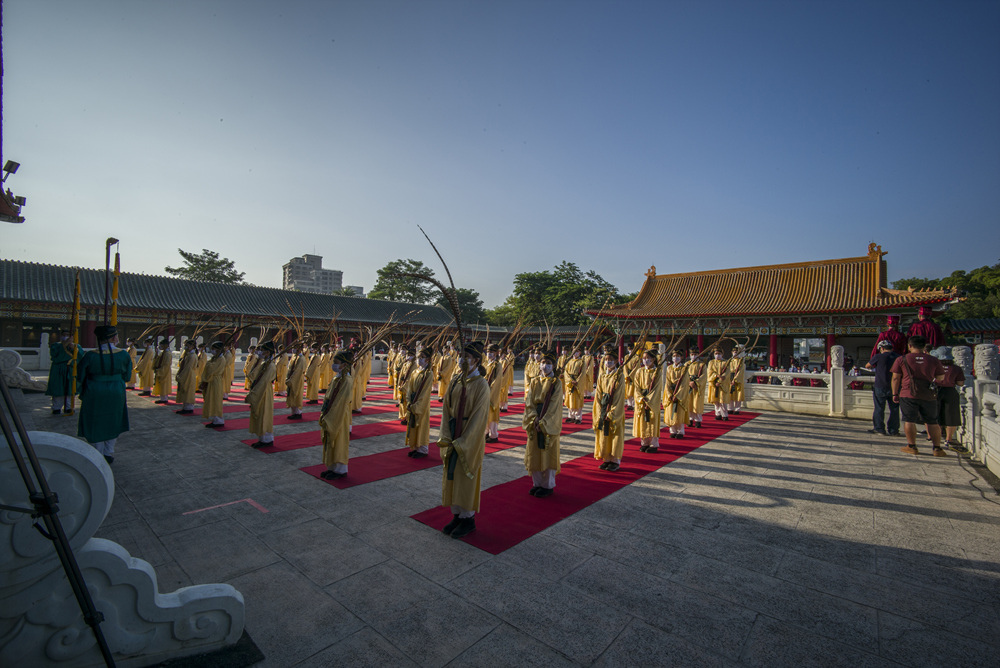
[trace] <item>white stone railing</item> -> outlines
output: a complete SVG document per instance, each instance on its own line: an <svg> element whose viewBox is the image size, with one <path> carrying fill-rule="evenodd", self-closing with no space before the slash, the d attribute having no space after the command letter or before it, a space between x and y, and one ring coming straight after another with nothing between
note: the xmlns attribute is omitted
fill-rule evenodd
<svg viewBox="0 0 1000 668"><path fill-rule="evenodd" d="M958 434L961 441L969 450L972 458L984 464L995 474L1000 475L1000 406L1000 385L997 381L985 380L976 380L961 389L963 400L963 425Z"/></svg>
<svg viewBox="0 0 1000 668"><path fill-rule="evenodd" d="M830 373L806 373L747 371L745 385L747 408L751 409L864 419L871 419L873 407L871 384L874 380L874 376L845 376L843 369L836 368ZM850 384L863 383L863 389L850 389ZM753 382L767 378L767 383ZM775 384L773 379L777 379L779 384Z"/></svg>

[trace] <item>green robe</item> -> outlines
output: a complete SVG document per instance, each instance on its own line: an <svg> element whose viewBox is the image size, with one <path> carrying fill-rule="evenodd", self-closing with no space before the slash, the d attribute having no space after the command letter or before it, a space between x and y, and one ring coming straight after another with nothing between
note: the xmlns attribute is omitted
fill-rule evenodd
<svg viewBox="0 0 1000 668"><path fill-rule="evenodd" d="M50 343L50 365L48 383L44 395L57 397L75 395L77 391L71 391L70 387L72 371L72 354L66 350L61 342ZM79 361L85 355L82 347L77 345L78 371L78 386L82 374L79 369Z"/></svg>
<svg viewBox="0 0 1000 668"><path fill-rule="evenodd" d="M125 385L132 373L132 362L126 350L113 349L113 353L100 353L96 350L86 352L78 364L78 373L82 380L81 404L78 426L78 435L93 443L110 440L129 430Z"/></svg>

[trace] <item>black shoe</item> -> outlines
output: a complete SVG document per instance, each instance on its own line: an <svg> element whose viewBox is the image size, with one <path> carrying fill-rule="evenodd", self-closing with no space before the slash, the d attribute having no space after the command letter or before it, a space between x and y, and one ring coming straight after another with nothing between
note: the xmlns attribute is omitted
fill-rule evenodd
<svg viewBox="0 0 1000 668"><path fill-rule="evenodd" d="M654 454L658 452L658 447L654 448L655 447L649 447L647 451L648 454ZM610 466L609 469L610 471Z"/></svg>
<svg viewBox="0 0 1000 668"><path fill-rule="evenodd" d="M410 450L409 452L408 450L407 456L411 458L415 456L416 451L414 450Z"/></svg>
<svg viewBox="0 0 1000 668"><path fill-rule="evenodd" d="M896 431L897 432L888 432L888 434L887 435L891 437L898 437L900 436L900 432Z"/></svg>
<svg viewBox="0 0 1000 668"><path fill-rule="evenodd" d="M326 470L320 474L320 477L325 480L335 480L340 479L346 476L346 473L337 473L331 470Z"/></svg>
<svg viewBox="0 0 1000 668"><path fill-rule="evenodd" d="M640 452L642 452L644 453L648 451L649 447L650 446L643 445L641 446L640 447Z"/></svg>
<svg viewBox="0 0 1000 668"><path fill-rule="evenodd" d="M352 414L362 414L362 410L359 409L357 410L352 409Z"/></svg>
<svg viewBox="0 0 1000 668"><path fill-rule="evenodd" d="M413 451L413 453L412 457L417 459L427 457L429 453L426 453L418 451Z"/></svg>
<svg viewBox="0 0 1000 668"><path fill-rule="evenodd" d="M603 462L600 466L599 468L602 470L607 470L608 466L611 463L609 462Z"/></svg>
<svg viewBox="0 0 1000 668"><path fill-rule="evenodd" d="M256 449L257 449L271 445L273 445L271 443L267 443L260 441L258 441L254 443L250 446Z"/></svg>
<svg viewBox="0 0 1000 668"><path fill-rule="evenodd" d="M290 420L303 420L301 412L300 414L292 414L288 415L287 419Z"/></svg>
<svg viewBox="0 0 1000 668"><path fill-rule="evenodd" d="M443 527L442 532L446 535L451 535L453 531L457 528L461 521L458 514L454 514L452 521Z"/></svg>
<svg viewBox="0 0 1000 668"><path fill-rule="evenodd" d="M104 457L106 461L109 465L113 464L114 458L113 456L108 455L104 455Z"/></svg>
<svg viewBox="0 0 1000 668"><path fill-rule="evenodd" d="M538 498L543 498L548 497L553 495L554 491L552 488L540 488L538 492L536 492L535 497Z"/></svg>
<svg viewBox="0 0 1000 668"><path fill-rule="evenodd" d="M679 433L675 435L677 439L682 439L684 438L684 434L682 434Z"/></svg>
<svg viewBox="0 0 1000 668"><path fill-rule="evenodd" d="M63 408L62 411L63 414L71 414L73 411L73 409L69 408Z"/></svg>
<svg viewBox="0 0 1000 668"><path fill-rule="evenodd" d="M489 437L485 438L485 443L494 443L499 442L499 438Z"/></svg>
<svg viewBox="0 0 1000 668"><path fill-rule="evenodd" d="M576 424L581 424L582 426L582 418L578 418L575 420Z"/></svg>
<svg viewBox="0 0 1000 668"><path fill-rule="evenodd" d="M52 410L52 414L55 415L61 415L62 411L61 409L54 409L56 410Z"/></svg>
<svg viewBox="0 0 1000 668"><path fill-rule="evenodd" d="M886 435L886 432L882 430L874 429L875 428L866 430L866 433L873 434Z"/></svg>
<svg viewBox="0 0 1000 668"><path fill-rule="evenodd" d="M317 392L320 394L324 394L326 393L326 389L322 389Z"/></svg>
<svg viewBox="0 0 1000 668"><path fill-rule="evenodd" d="M467 518L463 519L460 519L459 524L450 534L453 539L460 539L473 532L476 528L474 518Z"/></svg>
<svg viewBox="0 0 1000 668"><path fill-rule="evenodd" d="M189 409L183 409L175 411L175 413L185 415L194 413L194 411Z"/></svg>
<svg viewBox="0 0 1000 668"><path fill-rule="evenodd" d="M169 402L169 400L157 400L153 403L160 404L168 404Z"/></svg>
<svg viewBox="0 0 1000 668"><path fill-rule="evenodd" d="M574 422L574 419L569 417L568 417L564 419L565 424L566 423L570 423Z"/></svg>
<svg viewBox="0 0 1000 668"><path fill-rule="evenodd" d="M729 419L728 414L727 416L720 418L724 421L729 421Z"/></svg>
<svg viewBox="0 0 1000 668"><path fill-rule="evenodd" d="M508 412L508 409L506 408L502 408L501 407L500 412Z"/></svg>
<svg viewBox="0 0 1000 668"><path fill-rule="evenodd" d="M722 419L720 415L716 414L714 416L715 421L716 420L720 420Z"/></svg>
<svg viewBox="0 0 1000 668"><path fill-rule="evenodd" d="M151 396L151 391L141 391L138 396Z"/></svg>
<svg viewBox="0 0 1000 668"><path fill-rule="evenodd" d="M620 465L618 463L614 462L609 462L607 467L605 469L606 471L613 472L617 471L620 469Z"/></svg>
<svg viewBox="0 0 1000 668"><path fill-rule="evenodd" d="M306 404L312 405L316 405L319 403L318 400L309 400L305 402L307 403Z"/></svg>
<svg viewBox="0 0 1000 668"><path fill-rule="evenodd" d="M529 495L535 496L537 492L544 488L537 486L533 486L529 491Z"/></svg>
<svg viewBox="0 0 1000 668"><path fill-rule="evenodd" d="M224 426L224 424L209 423L204 425L207 428L212 428L216 429L225 427Z"/></svg>
<svg viewBox="0 0 1000 668"><path fill-rule="evenodd" d="M408 420L406 419L401 419L400 422L401 425L407 425Z"/></svg>

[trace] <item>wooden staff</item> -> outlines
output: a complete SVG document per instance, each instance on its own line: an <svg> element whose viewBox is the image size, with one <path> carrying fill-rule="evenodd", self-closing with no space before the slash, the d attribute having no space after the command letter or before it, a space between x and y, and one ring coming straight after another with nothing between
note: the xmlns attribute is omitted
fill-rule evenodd
<svg viewBox="0 0 1000 668"><path fill-rule="evenodd" d="M114 238L108 238L106 241L106 261L105 284L105 294L104 301L103 320L105 325L109 325L109 302L111 293L110 288L110 250L111 246L118 243L118 240Z"/></svg>
<svg viewBox="0 0 1000 668"><path fill-rule="evenodd" d="M115 259L113 284L112 285L110 325L117 326L117 317L118 299L120 272L120 253L116 248Z"/></svg>
<svg viewBox="0 0 1000 668"><path fill-rule="evenodd" d="M72 310L72 328L73 340L70 383L68 391L70 395L70 414L74 414L75 410L76 389L78 370L78 353L80 321L81 287L80 273L78 270L75 277L74 298L74 302Z"/></svg>

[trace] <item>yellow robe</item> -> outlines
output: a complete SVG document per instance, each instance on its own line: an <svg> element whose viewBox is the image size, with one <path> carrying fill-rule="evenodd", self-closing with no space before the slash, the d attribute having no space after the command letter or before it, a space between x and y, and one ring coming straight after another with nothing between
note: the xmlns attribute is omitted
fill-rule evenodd
<svg viewBox="0 0 1000 668"><path fill-rule="evenodd" d="M127 349L127 352L130 358L132 367L132 372L129 380L127 384L129 387L136 385L137 376L136 369L137 351L134 345L130 345Z"/></svg>
<svg viewBox="0 0 1000 668"><path fill-rule="evenodd" d="M395 366L397 355L395 351L390 350L386 356L387 380L387 386L393 389L395 394Z"/></svg>
<svg viewBox="0 0 1000 668"><path fill-rule="evenodd" d="M141 388L150 388L154 383L153 365L156 358L156 353L154 345L148 345L144 350L136 365L136 370Z"/></svg>
<svg viewBox="0 0 1000 668"><path fill-rule="evenodd" d="M227 352L212 356L211 360L207 362L202 377L202 381L205 387L204 392L203 417L210 419L216 417L223 418L223 403L224 385L228 363Z"/></svg>
<svg viewBox="0 0 1000 668"><path fill-rule="evenodd" d="M327 389L322 414L319 421L322 432L322 461L328 468L337 464L347 465L349 460L349 449L351 418L351 406L353 395L353 378L350 371L336 375Z"/></svg>
<svg viewBox="0 0 1000 668"><path fill-rule="evenodd" d="M254 354L248 354L245 358L243 366L244 382L244 388L248 390L251 386L253 375L253 370L259 358Z"/></svg>
<svg viewBox="0 0 1000 668"><path fill-rule="evenodd" d="M367 392L367 385L370 378L372 357L370 351L361 358L360 362L356 361L352 367L352 372L355 376L353 386L352 410L360 411L362 407L364 398Z"/></svg>
<svg viewBox="0 0 1000 668"><path fill-rule="evenodd" d="M276 374L273 386L273 390L275 394L286 391L286 385L289 362L289 358L287 354L282 354L278 356L275 367L276 367Z"/></svg>
<svg viewBox="0 0 1000 668"><path fill-rule="evenodd" d="M439 400L443 401L446 392L452 378L457 368L457 357L454 352L449 352L441 356L438 372L438 394Z"/></svg>
<svg viewBox="0 0 1000 668"><path fill-rule="evenodd" d="M226 372L223 384L223 390L226 395L230 392L235 375L236 354L234 349L232 348L226 351L227 357L227 363Z"/></svg>
<svg viewBox="0 0 1000 668"><path fill-rule="evenodd" d="M434 373L430 368L420 369L418 366L410 376L405 393L407 399L408 419L405 442L412 450L428 445L430 441L430 430L429 421L430 403L432 394Z"/></svg>
<svg viewBox="0 0 1000 668"><path fill-rule="evenodd" d="M306 399L310 401L318 401L320 388L322 356L318 353L313 355L309 362L305 375L306 381Z"/></svg>
<svg viewBox="0 0 1000 668"><path fill-rule="evenodd" d="M730 402L730 390L731 376L727 360L719 360L713 359L708 362L707 369L707 391L706 402L714 404L724 404Z"/></svg>
<svg viewBox="0 0 1000 668"><path fill-rule="evenodd" d="M623 366L625 370L626 392L626 399L635 400L635 387L632 379L632 375L637 368L641 365L641 355L633 355L625 360Z"/></svg>
<svg viewBox="0 0 1000 668"><path fill-rule="evenodd" d="M502 358L503 370L503 384L501 392L501 396L504 397L508 396L513 385L514 373L514 368L515 358L513 354L508 354ZM504 403L503 399L500 403Z"/></svg>
<svg viewBox="0 0 1000 668"><path fill-rule="evenodd" d="M273 360L265 362L259 361L254 370L255 374L251 382L251 388L247 396L250 407L250 422L248 431L259 437L265 433L273 433L273 384L276 374L275 364Z"/></svg>
<svg viewBox="0 0 1000 668"><path fill-rule="evenodd" d="M662 421L661 416L661 404L663 389L663 375L662 370L657 364L651 369L641 365L631 373L635 402L635 408L633 416L633 427L632 436L645 439L658 437ZM650 417L646 418L646 409Z"/></svg>
<svg viewBox="0 0 1000 668"><path fill-rule="evenodd" d="M704 392L706 381L705 373L707 365L699 360L691 361L689 360L686 364L688 371L689 381L694 381L696 388L689 388L688 399L688 405L689 417L700 416L704 413Z"/></svg>
<svg viewBox="0 0 1000 668"><path fill-rule="evenodd" d="M197 362L195 375L196 379L196 387L201 385L204 369L207 363L207 355L204 351L200 351L197 355Z"/></svg>
<svg viewBox="0 0 1000 668"><path fill-rule="evenodd" d="M592 415L595 432L595 444L594 455L595 459L606 461L621 459L624 443L625 418L624 414L625 384L624 374L617 370L615 372L602 374L599 378L595 390ZM608 397L605 417L609 434L604 433L601 421L606 396Z"/></svg>
<svg viewBox="0 0 1000 668"><path fill-rule="evenodd" d="M525 409L522 425L526 431L527 437L525 456L525 469L530 472L540 472L551 469L558 473L560 469L560 437L562 426L562 384L559 378L554 377L536 377L529 386L525 396ZM544 415L539 421L539 414L550 391L552 392ZM538 429L544 434L544 447L539 449Z"/></svg>
<svg viewBox="0 0 1000 668"><path fill-rule="evenodd" d="M301 408L303 404L303 397L305 373L307 366L307 359L303 354L293 355L290 361L286 382L287 393L286 406L290 408Z"/></svg>
<svg viewBox="0 0 1000 668"><path fill-rule="evenodd" d="M664 420L668 426L677 427L685 425L689 418L688 405L689 407L688 397L690 390L687 366L683 364L678 366L671 365L667 366L662 399L665 411Z"/></svg>
<svg viewBox="0 0 1000 668"><path fill-rule="evenodd" d="M582 377L580 383L580 387L585 395L592 394L594 385L593 362L593 355L586 354L581 357L584 363L584 368Z"/></svg>
<svg viewBox="0 0 1000 668"><path fill-rule="evenodd" d="M177 391L176 402L182 404L194 404L196 400L197 380L197 366L198 362L197 353L190 351L185 351L180 362L177 377Z"/></svg>
<svg viewBox="0 0 1000 668"><path fill-rule="evenodd" d="M584 378L584 362L582 358L580 359L570 359L565 363L563 376L564 380L565 406L572 411L581 410L584 402L582 382Z"/></svg>
<svg viewBox="0 0 1000 668"><path fill-rule="evenodd" d="M465 385L466 394L463 417L464 426L460 436L455 439L451 421L456 418L463 385L463 374L459 371L454 376L446 394L443 404L440 432L437 444L441 449L442 469L442 506L456 505L469 511L478 511L480 506L480 492L482 465L485 453L485 439L488 421L490 388L485 379L478 375L470 377ZM449 479L450 470L453 478Z"/></svg>
<svg viewBox="0 0 1000 668"><path fill-rule="evenodd" d="M526 395L532 381L540 375L540 369L539 371L540 363L532 359L528 359L525 364L524 371L524 390Z"/></svg>
<svg viewBox="0 0 1000 668"><path fill-rule="evenodd" d="M417 365L414 359L410 359L400 356L396 380L397 385L394 392L398 402L398 419L402 420L407 419L407 404L408 396L406 392L406 388L409 382L409 379Z"/></svg>
<svg viewBox="0 0 1000 668"><path fill-rule="evenodd" d="M167 350L158 352L154 365L154 388L152 394L158 397L169 394L172 389L172 364L173 360L171 350Z"/></svg>
<svg viewBox="0 0 1000 668"><path fill-rule="evenodd" d="M333 375L332 366L332 353L327 352L323 352L320 356L319 370L320 375L318 384L320 391L325 390L332 381Z"/></svg>
<svg viewBox="0 0 1000 668"><path fill-rule="evenodd" d="M499 410L501 401L502 383L502 370L500 361L488 361L485 363L486 377L490 387L490 394L489 417L488 422L499 422Z"/></svg>
<svg viewBox="0 0 1000 668"><path fill-rule="evenodd" d="M734 357L729 360L729 367L731 375L730 392L730 401L739 401L741 402L745 400L745 364L743 358Z"/></svg>

